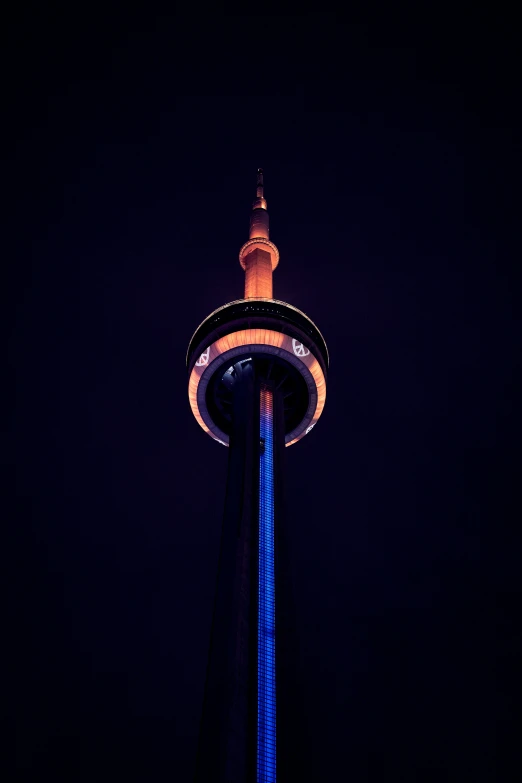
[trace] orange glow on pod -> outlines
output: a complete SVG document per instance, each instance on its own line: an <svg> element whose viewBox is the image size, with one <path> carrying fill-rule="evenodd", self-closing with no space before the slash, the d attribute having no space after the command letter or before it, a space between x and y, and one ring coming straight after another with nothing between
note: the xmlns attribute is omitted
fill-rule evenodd
<svg viewBox="0 0 522 783"><path fill-rule="evenodd" d="M200 426L216 440L228 445L228 436L214 424L206 407L206 389L211 378L221 365L233 363L236 358L250 352L255 353L260 351L277 355L297 368L306 382L309 392L309 406L306 414L298 426L285 437L287 446L292 445L311 431L321 415L324 408L326 397L326 380L320 363L306 346L294 338L273 330L254 328L230 333L209 345L195 362L189 377L189 400L192 411Z"/></svg>

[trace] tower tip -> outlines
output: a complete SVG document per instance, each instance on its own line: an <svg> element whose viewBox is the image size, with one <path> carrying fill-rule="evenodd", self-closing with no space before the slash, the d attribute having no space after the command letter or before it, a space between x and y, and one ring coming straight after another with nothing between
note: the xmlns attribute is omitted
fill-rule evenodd
<svg viewBox="0 0 522 783"><path fill-rule="evenodd" d="M266 209L266 202L264 201L263 174L263 169L258 167L257 172L257 181L256 198L257 200L261 199L264 203L259 205Z"/></svg>

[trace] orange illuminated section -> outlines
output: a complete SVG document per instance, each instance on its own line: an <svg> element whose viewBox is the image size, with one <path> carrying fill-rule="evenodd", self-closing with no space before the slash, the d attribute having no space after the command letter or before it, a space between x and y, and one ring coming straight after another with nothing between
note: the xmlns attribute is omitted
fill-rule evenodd
<svg viewBox="0 0 522 783"><path fill-rule="evenodd" d="M275 354L288 361L298 369L306 382L309 392L309 408L303 421L287 437L286 446L291 445L299 440L313 428L321 415L326 401L326 380L319 361L302 344L289 336L274 330L255 328L233 332L219 339L207 347L197 360L192 369L189 380L189 401L193 414L202 428L215 439L227 445L228 437L214 425L207 410L204 391L210 379L220 366L234 361L248 353L250 346L255 353L264 347L266 352Z"/></svg>
<svg viewBox="0 0 522 783"><path fill-rule="evenodd" d="M245 299L252 298L272 298L272 273L277 265L279 258L279 253L276 247L269 239L269 218L266 199L264 198L263 173L259 168L257 176L257 183L256 198L253 204L250 221L249 239L241 249L240 254L240 262L245 272Z"/></svg>
<svg viewBox="0 0 522 783"><path fill-rule="evenodd" d="M269 239L269 216L267 211L266 200L264 199L258 199L254 202L254 206L250 220L250 227L249 238L262 238Z"/></svg>
<svg viewBox="0 0 522 783"><path fill-rule="evenodd" d="M245 271L245 298L272 298L272 264L270 252L256 248L244 257Z"/></svg>

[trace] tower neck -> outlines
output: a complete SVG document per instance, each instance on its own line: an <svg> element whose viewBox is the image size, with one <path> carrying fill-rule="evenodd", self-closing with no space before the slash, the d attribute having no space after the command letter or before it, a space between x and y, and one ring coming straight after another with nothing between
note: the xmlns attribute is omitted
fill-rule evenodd
<svg viewBox="0 0 522 783"><path fill-rule="evenodd" d="M256 197L253 203L250 220L249 243L245 253L241 258L241 264L245 271L245 298L272 298L272 273L278 261L279 255L276 248L269 240L269 218L266 200L264 196L263 170L258 168L257 175Z"/></svg>

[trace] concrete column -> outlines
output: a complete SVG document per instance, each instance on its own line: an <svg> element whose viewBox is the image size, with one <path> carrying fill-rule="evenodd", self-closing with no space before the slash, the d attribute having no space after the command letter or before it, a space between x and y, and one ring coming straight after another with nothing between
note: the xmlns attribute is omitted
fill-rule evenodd
<svg viewBox="0 0 522 783"><path fill-rule="evenodd" d="M257 248L244 257L245 273L245 298L272 298L272 262L270 252Z"/></svg>

